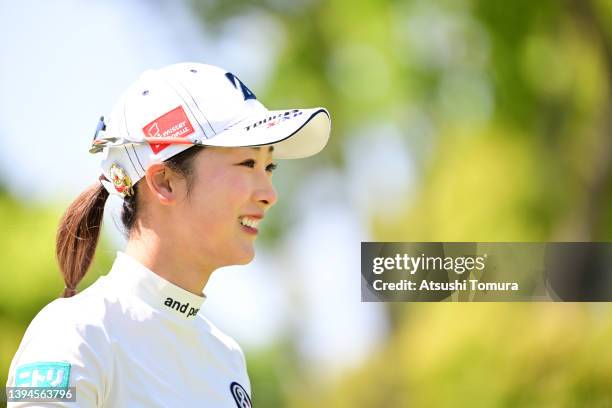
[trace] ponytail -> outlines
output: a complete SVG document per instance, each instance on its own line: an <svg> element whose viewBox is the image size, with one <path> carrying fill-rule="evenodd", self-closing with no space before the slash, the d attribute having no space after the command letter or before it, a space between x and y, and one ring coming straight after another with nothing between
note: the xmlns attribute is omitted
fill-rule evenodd
<svg viewBox="0 0 612 408"><path fill-rule="evenodd" d="M68 208L61 219L56 236L56 256L64 278L65 288L62 297L70 297L77 293L76 288L87 272L92 262L97 244L106 200L109 194L100 183L96 183L78 196Z"/></svg>

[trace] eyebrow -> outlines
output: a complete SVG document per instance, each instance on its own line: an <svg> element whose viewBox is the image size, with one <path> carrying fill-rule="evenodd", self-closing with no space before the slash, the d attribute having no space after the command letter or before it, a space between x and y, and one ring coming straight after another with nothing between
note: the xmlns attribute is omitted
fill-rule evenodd
<svg viewBox="0 0 612 408"><path fill-rule="evenodd" d="M274 146L269 146L268 152L269 150L269 152L273 152L274 150ZM260 146L256 146L251 148L259 151L261 148Z"/></svg>

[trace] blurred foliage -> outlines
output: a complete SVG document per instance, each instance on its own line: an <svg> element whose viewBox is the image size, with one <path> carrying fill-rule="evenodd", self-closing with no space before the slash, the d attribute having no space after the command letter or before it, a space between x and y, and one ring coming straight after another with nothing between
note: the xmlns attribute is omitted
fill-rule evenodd
<svg viewBox="0 0 612 408"><path fill-rule="evenodd" d="M612 332L612 310L608 304L543 304L536 307L529 304L459 304L440 303L428 305L418 304L410 309L409 322L394 334L385 348L375 355L359 370L344 377L334 384L325 386L323 394L306 389L291 398L291 406L297 408L318 406L339 408L350 407L588 407L612 407L612 358L607 351Z"/></svg>
<svg viewBox="0 0 612 408"><path fill-rule="evenodd" d="M267 88L257 94L269 107L326 105L332 114L334 134L324 153L296 172L305 176L312 166L331 165L344 170L353 137L385 138L386 124L401 130L416 177L409 196L371 195L371 201L401 200L399 211L390 213L387 206L373 207L367 221L374 239L385 241L483 241L612 240L611 134L612 130L612 5L604 0L517 0L357 1L265 1L191 0L213 38L229 18L264 14L282 26L284 46L274 63ZM391 339L369 362L335 383L302 378L290 372L284 384L300 381L278 406L370 407L429 406L612 406L611 364L604 349L612 338L609 308L592 305L412 305L388 304L392 324ZM277 214L283 225L291 222L296 203L289 198ZM364 167L386 166L366 156L359 161ZM399 183L412 178L392 173L387 175ZM257 396L257 376L252 388Z"/></svg>
<svg viewBox="0 0 612 408"><path fill-rule="evenodd" d="M323 154L307 164L331 163L342 168L351 138L368 124L390 123L402 129L420 177L416 193L400 214L372 214L373 231L379 240L459 239L482 240L610 239L611 200L609 147L610 107L610 33L605 23L611 21L611 7L604 1L498 1L309 1L287 2L272 0L262 2L191 0L213 38L227 19L264 13L282 26L285 44L272 67L268 87L258 93L269 107L326 105L333 115L333 137ZM415 115L424 119L430 131L422 131L414 121ZM292 218L288 202L277 218ZM501 221L523 225L492 225Z"/></svg>
<svg viewBox="0 0 612 408"><path fill-rule="evenodd" d="M612 240L612 86L612 3L606 0L465 0L285 1L191 0L194 12L201 17L206 35L220 40L225 24L236 17L263 16L281 26L280 50L271 66L267 84L254 92L268 107L327 106L333 117L333 134L328 148L317 157L290 165L277 176L283 197L275 209L271 237L277 240L297 218L299 182L316 166L330 166L345 172L351 145L356 138L385 138L388 127L400 130L415 175L387 174L399 184L408 179L416 180L404 198L389 193L369 196L375 204L398 199L402 204L395 213L374 204L365 221L373 239L384 241L481 241ZM612 338L611 310L607 305L543 304L389 304L392 326L388 341L361 366L333 381L298 358L297 339L290 337L264 351L247 351L255 407L446 407L612 407L612 362L605 351ZM0 287L1 381L26 325L38 310L60 293L62 287L53 255L55 229L61 210L29 206L3 193L0 197L1 238L5 254L5 285ZM108 269L112 255L102 248L89 279ZM369 169L386 165L360 156L359 165Z"/></svg>

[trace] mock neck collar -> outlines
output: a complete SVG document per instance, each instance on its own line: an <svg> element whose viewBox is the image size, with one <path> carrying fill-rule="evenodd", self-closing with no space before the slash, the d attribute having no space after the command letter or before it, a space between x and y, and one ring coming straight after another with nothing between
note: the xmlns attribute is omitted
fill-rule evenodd
<svg viewBox="0 0 612 408"><path fill-rule="evenodd" d="M199 296L188 291L168 281L149 269L132 257L121 251L117 251L117 255L108 277L121 288L136 296L161 313L167 315L187 320L194 319L206 297L205 295Z"/></svg>

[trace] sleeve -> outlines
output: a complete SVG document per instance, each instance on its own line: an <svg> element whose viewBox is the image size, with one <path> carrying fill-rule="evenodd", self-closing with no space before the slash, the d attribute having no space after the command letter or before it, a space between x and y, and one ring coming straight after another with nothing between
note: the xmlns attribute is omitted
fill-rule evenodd
<svg viewBox="0 0 612 408"><path fill-rule="evenodd" d="M11 363L6 387L75 387L76 402L9 402L7 407L96 407L103 406L108 382L107 373L112 372L107 365L112 363L109 343L103 329L90 323L83 323L71 313L67 305L55 304L56 300L43 309L34 319L28 328Z"/></svg>

